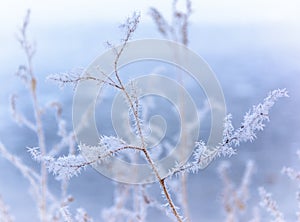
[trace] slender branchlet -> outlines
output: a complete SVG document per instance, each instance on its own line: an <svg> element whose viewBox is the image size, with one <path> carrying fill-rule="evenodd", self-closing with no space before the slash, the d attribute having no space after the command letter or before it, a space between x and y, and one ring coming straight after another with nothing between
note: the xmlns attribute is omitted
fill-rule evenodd
<svg viewBox="0 0 300 222"><path fill-rule="evenodd" d="M286 167L286 166L282 168L282 173L286 175L292 180L297 182L298 186L298 191L296 193L296 197L298 208L297 213L296 211L297 220L300 221L300 171L295 169L291 167ZM300 161L300 150L298 150L297 153L298 158Z"/></svg>
<svg viewBox="0 0 300 222"><path fill-rule="evenodd" d="M38 140L39 149L41 150L42 155L46 155L47 150L46 149L43 124L42 121L42 114L40 105L38 100L37 91L37 81L34 72L32 63L33 57L35 53L35 47L33 43L29 41L27 33L29 22L30 14L30 10L28 10L19 34L18 40L26 56L27 64L19 67L17 74L21 79L23 79L29 90L31 95L34 115L35 119L35 123L34 123ZM41 195L39 199L40 216L42 221L47 221L47 205L46 207L47 201L46 193L47 187L47 179L48 175L46 167L44 163L41 163Z"/></svg>
<svg viewBox="0 0 300 222"><path fill-rule="evenodd" d="M67 156L57 158L57 159L51 156L43 155L35 148L29 148L28 150L34 160L44 163L50 172L57 176L57 179L61 179L66 178L70 179L71 177L76 176L80 173L82 169L86 168L88 166L103 162L110 157L115 155L121 152L121 151L130 149L133 150L138 150L142 151L142 148L128 145L119 147L112 150L109 150L108 146L104 145L101 141L98 146L87 146L81 143L79 146L80 149L84 149L88 148L89 152L88 154L89 160L86 160L82 155L78 155L70 154Z"/></svg>
<svg viewBox="0 0 300 222"><path fill-rule="evenodd" d="M0 217L2 222L13 222L14 220L13 216L11 215L9 211L9 207L5 204L2 197L0 195Z"/></svg>
<svg viewBox="0 0 300 222"><path fill-rule="evenodd" d="M114 74L117 79L120 86L121 86L120 90L124 93L126 99L129 105L129 110L132 110L133 115L135 120L135 124L137 129L137 133L141 143L141 147L147 161L151 167L160 185L168 203L171 209L177 220L177 221L181 222L182 221L180 216L176 209L174 204L166 187L164 179L161 177L157 168L147 149L145 140L142 128L142 124L138 114L139 112L138 98L130 96L130 92L128 92L124 85L119 76L118 69L118 62L121 55L124 50L126 45L136 28L139 21L139 16L134 15L132 19L128 19L124 26L126 29L126 35L123 41L122 47L117 52L114 64Z"/></svg>
<svg viewBox="0 0 300 222"><path fill-rule="evenodd" d="M166 188L164 179L162 179L156 166L147 149L145 140L142 128L142 124L139 115L139 108L138 101L137 97L132 97L125 87L119 75L118 70L118 62L120 57L124 50L127 43L136 29L139 22L140 16L135 14L134 13L132 19L128 19L126 23L121 27L124 27L126 31L125 32L126 34L121 48L116 52L116 56L114 64L114 73L119 85L120 85L120 89L123 93L129 105L129 110L133 110L132 111L135 121L135 125L137 129L137 133L141 143L141 147L147 161L151 167L160 185L168 203L171 209L177 220L177 221L181 222L182 221L180 216L176 209L174 204L167 189Z"/></svg>
<svg viewBox="0 0 300 222"><path fill-rule="evenodd" d="M279 209L277 204L275 200L273 200L272 196L273 195L269 193L262 187L260 187L259 190L259 192L261 199L260 205L265 209L266 209L269 214L273 217L275 222L285 222L282 212Z"/></svg>
<svg viewBox="0 0 300 222"><path fill-rule="evenodd" d="M30 21L30 10L28 10L18 34L17 38L25 55L26 63L22 65L20 65L16 74L22 81L29 93L32 103L32 108L34 115L34 119L30 120L23 113L18 110L17 97L15 94L10 97L10 107L12 116L15 121L33 131L37 137L37 148L28 148L29 150L33 150L41 156L46 157L52 154L57 154L65 147L69 148L69 152L70 154L74 153L75 142L74 134L66 131L66 123L62 118L62 106L57 102L52 102L45 106L41 104L38 98L37 86L37 79L33 67L33 60L36 50L35 44L30 41L28 37L28 28ZM57 199L50 191L48 188L48 173L46 164L44 161L40 161L40 173L25 164L17 157L9 152L7 148L2 144L0 144L0 151L1 155L13 164L29 182L31 189L31 193L36 203L41 222L56 221L63 216L59 211L60 206L64 204L67 197L67 187L68 181L64 179L61 184L62 190L61 200ZM47 148L44 133L45 127L43 124L42 117L48 107L54 108L56 112L57 126L58 130L57 135L62 138L53 148Z"/></svg>
<svg viewBox="0 0 300 222"><path fill-rule="evenodd" d="M188 39L189 19L192 12L191 1L189 0L185 0L185 11L178 10L178 0L173 0L172 9L172 15L171 22L168 22L160 12L155 8L150 8L149 13L157 27L158 30L162 35L164 37L180 43L186 46L188 45ZM186 220L188 222L190 221L190 216L188 202L187 186L188 174L184 173L180 174L181 194L181 203ZM180 96L180 113L183 118L182 125L186 124L184 119L185 115L184 110L185 112L184 102L182 97L181 92L178 92ZM187 145L188 141L190 140L188 132L182 132L183 143L182 141L183 147ZM179 83L183 86L183 79L181 71L177 70L177 78Z"/></svg>
<svg viewBox="0 0 300 222"><path fill-rule="evenodd" d="M235 130L233 126L231 120L231 113L225 118L224 123L223 137L222 141L219 146L213 147L209 147L202 141L197 142L193 155L193 160L183 165L179 165L173 168L169 173L167 177L171 176L178 173L187 172L196 172L204 168L212 161L217 157L224 156L229 157L236 154L236 150L232 147L238 147L241 142L253 141L256 137L256 132L264 129L264 122L269 120L269 111L278 99L284 97L288 97L287 89L280 89L270 92L263 102L255 106L245 114L244 119L240 126Z"/></svg>
<svg viewBox="0 0 300 222"><path fill-rule="evenodd" d="M246 166L240 185L236 187L233 182L230 178L228 174L228 170L231 165L227 162L222 162L218 168L219 174L223 183L222 200L224 211L226 215L226 220L224 221L230 222L239 221L239 214L246 212L247 202L249 198L249 186L253 172L254 166L253 162L249 161Z"/></svg>
<svg viewBox="0 0 300 222"><path fill-rule="evenodd" d="M17 106L17 95L13 94L10 98L10 108L11 114L12 116L14 121L16 121L16 123L20 125L24 125L28 128L32 130L34 132L36 132L36 128L35 124L26 118L22 113L18 111Z"/></svg>
<svg viewBox="0 0 300 222"><path fill-rule="evenodd" d="M79 208L76 210L76 214L74 218L74 215L73 217L69 209L69 206L67 205L60 207L60 213L62 218L61 219L66 222L75 222L73 221L80 222L93 222L93 220L87 213L83 208Z"/></svg>
<svg viewBox="0 0 300 222"><path fill-rule="evenodd" d="M114 202L112 206L103 210L102 212L102 216L103 220L109 222L113 222L118 221L120 217L121 218L128 215L131 215L130 217L132 217L132 212L130 210L126 209L127 200L129 199L130 193L130 186L125 184L115 183L114 186L115 186L114 193Z"/></svg>
<svg viewBox="0 0 300 222"><path fill-rule="evenodd" d="M192 13L192 5L190 0L185 0L185 10L183 11L179 10L178 7L178 0L173 0L172 9L172 17L170 22L169 22L164 18L163 14L159 12L156 8L150 8L149 13L157 27L158 31L162 34L162 36L168 39L181 43L186 46L187 46L189 41L188 39L188 35L189 19Z"/></svg>
<svg viewBox="0 0 300 222"><path fill-rule="evenodd" d="M92 222L94 221L91 217L85 210L86 209L80 208L78 208L76 212L75 219L75 221L82 222Z"/></svg>
<svg viewBox="0 0 300 222"><path fill-rule="evenodd" d="M110 222L123 221L125 217L127 220L132 221L146 222L147 214L147 209L150 207L156 208L162 210L161 205L156 202L147 192L147 185L132 185L117 183L115 183L115 191L114 196L115 196L113 205L111 207L107 208L102 211L102 217L104 221ZM129 203L131 194L134 199L132 205Z"/></svg>

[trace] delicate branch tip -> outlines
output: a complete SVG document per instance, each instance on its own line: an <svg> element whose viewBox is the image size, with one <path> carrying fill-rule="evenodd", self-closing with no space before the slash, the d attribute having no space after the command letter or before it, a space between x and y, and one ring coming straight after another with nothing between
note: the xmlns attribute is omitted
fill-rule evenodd
<svg viewBox="0 0 300 222"><path fill-rule="evenodd" d="M83 76L82 77L83 72L83 68L77 68L79 69L70 70L72 71L56 74L52 74L47 77L48 82L49 81L52 81L58 84L59 88L61 89L65 87L68 84L72 85L74 90L75 90L76 87L80 80L85 80Z"/></svg>
<svg viewBox="0 0 300 222"><path fill-rule="evenodd" d="M260 206L264 208L275 220L273 221L279 222L283 222L285 221L283 216L282 212L279 211L276 201L275 202L272 198L272 194L268 193L263 187L260 187L259 190L259 194L261 199Z"/></svg>

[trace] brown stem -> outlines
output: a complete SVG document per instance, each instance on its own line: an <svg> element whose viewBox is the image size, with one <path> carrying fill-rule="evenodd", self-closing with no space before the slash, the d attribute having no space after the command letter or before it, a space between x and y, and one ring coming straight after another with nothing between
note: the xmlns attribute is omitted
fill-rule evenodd
<svg viewBox="0 0 300 222"><path fill-rule="evenodd" d="M117 72L115 69L115 73L117 78L128 101L131 109L133 110L134 117L137 125L138 131L138 136L140 137L142 145L142 150L145 156L147 161L150 165L155 174L155 175L159 182L170 207L171 207L172 211L178 222L182 222L178 212L177 211L168 191L165 185L164 179L161 178L157 169L149 153L146 148L146 145L144 137L142 133L141 125L140 120L138 116L138 113L134 104L125 88L122 83L122 82L119 77Z"/></svg>
<svg viewBox="0 0 300 222"><path fill-rule="evenodd" d="M27 36L27 28L29 21L30 10L28 11L25 19L23 23L23 27L21 29L21 39L19 39L21 45L25 53L27 62L27 72L28 78L26 82L29 89L31 95L34 115L35 118L36 132L41 153L42 156L46 155L46 147L42 121L41 116L41 110L39 106L39 103L37 98L36 87L37 82L33 71L32 60L33 56L35 52L34 46L28 41ZM40 181L41 191L41 196L39 202L41 221L47 222L47 196L47 170L45 165L42 161L41 166L41 177Z"/></svg>
<svg viewBox="0 0 300 222"><path fill-rule="evenodd" d="M188 222L190 221L190 217L188 201L187 183L187 181L188 177L186 173L183 173L180 178L181 182L181 186L182 200L182 206L183 210L186 220L186 222Z"/></svg>
<svg viewBox="0 0 300 222"><path fill-rule="evenodd" d="M38 142L42 156L45 156L47 151L46 150L45 139L43 130L43 126L41 118L41 112L38 101L36 91L36 80L32 73L31 86L31 93L33 102L33 106L35 118L36 126L36 131L38 139ZM41 163L41 203L40 201L41 219L44 222L48 221L47 220L47 207L46 202L47 202L46 198L47 190L47 179L48 175L46 166L42 161ZM31 73L32 71L31 66L30 68Z"/></svg>
<svg viewBox="0 0 300 222"><path fill-rule="evenodd" d="M178 222L182 222L182 220L176 209L174 204L166 187L165 183L165 179L162 179L159 181L162 188L165 196L168 202L169 206L170 206L172 211L176 218Z"/></svg>
<svg viewBox="0 0 300 222"><path fill-rule="evenodd" d="M149 163L156 177L159 182L165 196L172 211L178 222L182 222L182 220L179 215L172 200L168 191L165 184L165 180L160 177L158 170L155 165L149 153L146 148L146 145L144 137L142 131L141 124L140 120L138 116L138 104L134 105L134 102L126 90L118 73L118 64L120 57L123 52L128 41L133 32L135 31L138 20L136 20L133 27L132 27L127 30L127 34L125 38L122 46L120 50L117 52L116 57L114 63L114 73L120 87L116 87L119 89L124 93L126 98L129 103L129 106L133 113L136 123L138 131L138 137L140 138L142 151L144 154L148 163Z"/></svg>

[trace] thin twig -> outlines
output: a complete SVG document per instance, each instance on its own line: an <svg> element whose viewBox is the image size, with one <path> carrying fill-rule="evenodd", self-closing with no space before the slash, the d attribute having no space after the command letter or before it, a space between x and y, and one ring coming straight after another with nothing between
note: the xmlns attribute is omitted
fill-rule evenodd
<svg viewBox="0 0 300 222"><path fill-rule="evenodd" d="M33 44L28 40L27 35L27 31L29 23L30 14L30 10L28 10L21 29L20 34L19 41L22 48L24 50L27 62L26 69L27 85L29 89L31 95L34 115L35 119L36 131L38 142L42 155L46 155L46 148L44 134L43 129L43 125L41 117L41 110L37 96L36 88L37 82L33 69L32 60L35 53L35 48ZM44 163L41 163L41 193L39 202L41 221L46 222L47 220L47 195L46 197L47 191L47 179L48 175L46 167Z"/></svg>

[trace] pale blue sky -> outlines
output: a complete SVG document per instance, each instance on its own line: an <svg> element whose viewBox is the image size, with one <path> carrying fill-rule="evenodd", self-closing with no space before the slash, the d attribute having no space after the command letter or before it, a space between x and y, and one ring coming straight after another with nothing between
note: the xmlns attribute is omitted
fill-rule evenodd
<svg viewBox="0 0 300 222"><path fill-rule="evenodd" d="M138 10L143 14L147 13L148 7L153 6L159 8L167 14L170 10L171 0L132 0L128 1L118 0L63 0L47 0L43 1L35 0L26 0L22 1L16 0L10 0L8 1L1 1L0 6L0 22L1 26L14 26L18 24L24 13L27 8L31 8L34 12L33 19L37 18L40 22L51 23L56 23L61 21L70 22L74 22L78 20L91 20L98 19L120 21L134 10ZM288 23L300 22L300 1L298 0L233 0L198 0L193 2L194 13L192 17L193 21L220 23L277 22L290 22Z"/></svg>
<svg viewBox="0 0 300 222"><path fill-rule="evenodd" d="M112 24L116 25L121 23L134 11L140 11L142 16L142 23L150 22L150 17L146 14L151 6L158 8L166 17L170 16L172 0L131 0L127 1L121 0L41 0L5 0L0 2L0 28L1 32L0 39L0 48L3 50L0 53L0 60L5 64L15 56L15 52L19 50L15 37L17 31L20 26L28 8L32 9L31 20L31 25L32 29L39 33L40 27L58 27L77 24L83 25L91 23ZM290 39L298 45L298 38L300 31L300 0L294 0L213 0L192 0L192 5L194 12L190 19L193 24L198 24L237 25L252 27L253 26L268 25L288 28L283 32L277 32L274 38L278 40L283 39ZM178 7L183 8L184 0L178 0L179 4ZM33 33L33 39L37 38Z"/></svg>

